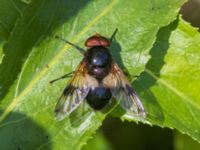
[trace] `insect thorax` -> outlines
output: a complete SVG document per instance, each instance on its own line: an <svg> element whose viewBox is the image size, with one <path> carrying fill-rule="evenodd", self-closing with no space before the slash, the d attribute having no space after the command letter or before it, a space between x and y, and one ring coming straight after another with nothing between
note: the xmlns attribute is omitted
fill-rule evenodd
<svg viewBox="0 0 200 150"><path fill-rule="evenodd" d="M88 50L85 57L86 57L87 62L88 66L88 73L98 79L102 79L108 74L111 69L111 65L112 59L111 54L110 54L108 49L102 46L95 46L88 49Z"/></svg>

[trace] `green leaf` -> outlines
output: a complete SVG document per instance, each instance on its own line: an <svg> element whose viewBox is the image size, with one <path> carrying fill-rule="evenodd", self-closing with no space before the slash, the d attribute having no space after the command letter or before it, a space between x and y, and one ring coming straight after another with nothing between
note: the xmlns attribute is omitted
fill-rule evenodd
<svg viewBox="0 0 200 150"><path fill-rule="evenodd" d="M4 55L3 52L3 46L5 43L5 41L4 40L0 38L0 65L1 63Z"/></svg>
<svg viewBox="0 0 200 150"><path fill-rule="evenodd" d="M145 71L140 75L139 80L134 83L134 84L139 91L141 97L143 101L148 114L148 121L156 125L163 127L175 128L184 133L199 141L200 141L200 100L199 102L200 97L199 93L200 85L200 65L199 61L200 55L200 35L198 31L187 23L181 19L178 19L172 23L168 26L161 29L160 30L157 35L157 39L153 47L150 52L151 58L148 62L145 68Z"/></svg>
<svg viewBox="0 0 200 150"><path fill-rule="evenodd" d="M9 1L5 0L1 0L0 3L1 4L0 9L0 64L2 60L4 55L3 49L6 39L7 41L10 35L12 30L16 23L18 18L20 18L24 9L26 5L24 2L17 0L13 0Z"/></svg>
<svg viewBox="0 0 200 150"><path fill-rule="evenodd" d="M59 82L50 86L49 81L75 69L82 57L76 50L63 42L55 39L56 34L74 43L83 47L84 40L96 32L98 32L105 36L109 37L117 26L119 30L116 39L111 48L113 56L122 68L127 71L132 75L138 75L145 69L145 65L148 61L150 57L149 52L156 38L156 34L159 28L168 24L175 19L180 6L183 4L184 0L165 0L161 1L153 0L135 0L119 1L121 0L89 1L80 1L78 2L62 0L58 1L50 0L35 0L30 3L23 12L22 16L17 22L9 38L8 42L4 47L5 55L0 66L0 96L1 102L0 133L0 141L1 139L0 149L69 149L80 149L82 146L101 124L107 113L99 112L95 112L90 108L83 114L81 107L63 121L59 122L54 119L54 107L57 100L66 85L66 81ZM144 98L143 92L139 92L148 114L147 118L150 123L161 125L163 117L158 101L151 98ZM28 139L24 137L26 130L30 131ZM138 85L136 90L141 90Z"/></svg>
<svg viewBox="0 0 200 150"><path fill-rule="evenodd" d="M23 1L17 0L9 0L11 1L5 0L1 0L0 3L1 4L0 7L0 37L2 37L7 40L13 28L16 23L17 19L22 16L23 11L26 5Z"/></svg>

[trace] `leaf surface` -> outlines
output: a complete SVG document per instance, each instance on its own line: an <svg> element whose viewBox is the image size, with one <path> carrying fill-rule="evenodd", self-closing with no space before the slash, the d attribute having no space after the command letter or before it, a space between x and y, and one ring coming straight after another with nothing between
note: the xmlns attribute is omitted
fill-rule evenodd
<svg viewBox="0 0 200 150"><path fill-rule="evenodd" d="M88 1L84 0L79 2L61 0L57 1L51 0L35 0L30 3L23 12L22 16L18 21L13 29L8 42L4 47L5 55L0 66L1 111L0 124L0 137L1 141L5 141L0 144L0 149L69 149L80 149L82 146L101 124L106 115L101 112L95 112L89 108L85 113L81 112L81 107L70 116L60 122L54 119L54 107L57 100L68 82L64 80L50 86L49 81L75 69L83 57L75 49L56 39L55 35L61 36L78 45L83 47L85 39L97 32L105 36L109 37L117 26L119 30L111 47L111 51L114 58L123 70L127 71L132 75L139 75L146 67L146 63L151 61L149 53L156 39L156 35L159 28L168 24L175 19L180 6L183 4L184 0L169 0L165 1L149 0L133 0L121 1L122 0ZM174 124L163 123L163 112L158 103L163 100L151 100L143 95L140 86L135 86L140 95L148 113L147 122L154 124L175 127ZM26 130L30 131L30 136L26 141L24 132ZM131 116L125 116L127 120ZM10 143L14 141L14 145ZM170 107L169 104L165 107Z"/></svg>
<svg viewBox="0 0 200 150"><path fill-rule="evenodd" d="M151 123L164 127L175 128L184 133L189 135L196 140L200 141L200 119L199 121L200 113L200 97L199 92L200 84L200 63L199 65L200 57L200 43L200 35L198 31L187 23L181 19L178 19L172 23L168 26L161 29L160 30L157 35L157 39L153 47L150 52L151 58L146 65L145 70L140 76L139 80L134 83L139 91L140 91L140 95L145 103L145 107L148 109L149 113L148 118Z"/></svg>

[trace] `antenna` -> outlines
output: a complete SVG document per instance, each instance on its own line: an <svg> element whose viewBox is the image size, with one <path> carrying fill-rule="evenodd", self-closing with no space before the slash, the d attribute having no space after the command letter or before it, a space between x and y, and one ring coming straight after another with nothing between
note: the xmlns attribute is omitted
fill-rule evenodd
<svg viewBox="0 0 200 150"><path fill-rule="evenodd" d="M56 39L59 39L72 46L76 48L80 53L84 55L85 51L84 49L68 41L67 40L60 37L59 36L55 36Z"/></svg>
<svg viewBox="0 0 200 150"><path fill-rule="evenodd" d="M110 39L111 44L118 30L118 28L116 28L112 35Z"/></svg>

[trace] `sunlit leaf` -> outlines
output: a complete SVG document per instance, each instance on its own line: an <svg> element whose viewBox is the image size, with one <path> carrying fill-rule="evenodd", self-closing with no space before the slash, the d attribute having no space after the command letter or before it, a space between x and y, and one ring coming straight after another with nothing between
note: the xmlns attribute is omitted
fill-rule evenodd
<svg viewBox="0 0 200 150"><path fill-rule="evenodd" d="M140 76L138 80L134 84L139 91L140 95L145 103L145 108L147 109L148 117L149 122L161 126L178 129L180 131L189 135L196 140L200 141L200 97L199 93L200 85L200 62L199 64L200 58L200 35L198 31L187 23L182 20L178 19L172 23L168 26L161 29L160 30L157 35L157 39L153 47L150 52L151 58L146 65L145 70Z"/></svg>

